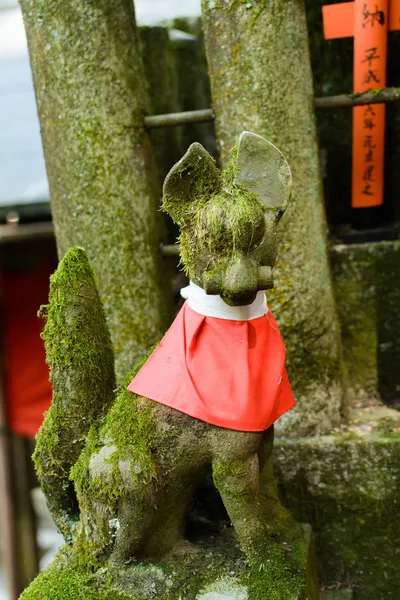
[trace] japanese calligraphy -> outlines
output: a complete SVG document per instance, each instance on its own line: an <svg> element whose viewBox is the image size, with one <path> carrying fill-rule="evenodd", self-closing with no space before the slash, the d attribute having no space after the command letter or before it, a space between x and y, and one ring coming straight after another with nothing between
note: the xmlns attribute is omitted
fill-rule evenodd
<svg viewBox="0 0 400 600"><path fill-rule="evenodd" d="M369 12L367 4L364 4L363 11L364 22L363 22L362 26L365 27L368 25L374 26L375 23L378 23L380 25L384 25L385 19L384 11L378 9L378 5L375 5L375 12Z"/></svg>
<svg viewBox="0 0 400 600"><path fill-rule="evenodd" d="M363 63L367 62L369 67L373 66L372 65L372 61L375 60L379 59L380 57L377 53L377 49L376 47L364 50L365 55L365 59L362 61Z"/></svg>
<svg viewBox="0 0 400 600"><path fill-rule="evenodd" d="M372 70L370 69L366 72L368 73L365 73L363 82L366 84L368 84L372 82L380 83L380 80L376 70Z"/></svg>
<svg viewBox="0 0 400 600"><path fill-rule="evenodd" d="M371 135L367 135L364 140L364 148L367 148L372 150L376 148L376 145L372 143L372 137Z"/></svg>
<svg viewBox="0 0 400 600"><path fill-rule="evenodd" d="M366 151L363 158L364 166L362 172L362 181L364 182L361 190L361 194L367 196L374 196L375 194L372 184L377 182L374 177L375 165L375 155L374 151L377 145L373 143L373 135L370 133L365 133L363 141L363 147ZM372 105L368 105L363 108L364 129L368 131L376 127L375 116L376 118L376 111Z"/></svg>
<svg viewBox="0 0 400 600"><path fill-rule="evenodd" d="M356 93L362 93L372 89L377 90L386 87L387 32L400 29L400 0L355 0L338 4L330 4L323 7L324 28L325 38L330 39L354 36L354 81L353 88ZM385 104L371 104L353 108L353 143L352 166L352 206L356 208L380 205L383 201L385 125Z"/></svg>

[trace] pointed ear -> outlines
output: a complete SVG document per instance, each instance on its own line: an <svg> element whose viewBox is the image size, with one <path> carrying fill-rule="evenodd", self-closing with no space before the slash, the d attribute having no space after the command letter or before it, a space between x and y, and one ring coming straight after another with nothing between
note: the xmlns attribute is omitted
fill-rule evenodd
<svg viewBox="0 0 400 600"><path fill-rule="evenodd" d="M238 148L236 164L236 173L233 184L257 195L263 208L276 210L281 212L285 210L291 193L292 177L289 165L280 150L261 136L248 132L243 132L240 137Z"/></svg>
<svg viewBox="0 0 400 600"><path fill-rule="evenodd" d="M186 215L190 215L191 212L190 207L198 200L211 195L218 191L221 187L221 180L220 173L214 161L210 155L200 143L193 143L180 161L176 163L166 177L163 188L163 210L167 212L177 224L183 224Z"/></svg>

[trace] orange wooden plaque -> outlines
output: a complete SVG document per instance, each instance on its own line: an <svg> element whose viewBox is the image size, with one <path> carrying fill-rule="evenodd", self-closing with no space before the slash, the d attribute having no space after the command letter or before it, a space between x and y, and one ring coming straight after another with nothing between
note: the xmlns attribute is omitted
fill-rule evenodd
<svg viewBox="0 0 400 600"><path fill-rule="evenodd" d="M400 0L356 0L352 2L323 6L324 35L327 40L354 36L354 92L361 92L371 89L380 89L386 86L387 31L400 29ZM352 207L358 208L381 205L383 201L384 177L385 108L385 104L374 104L353 108L353 149L352 172Z"/></svg>

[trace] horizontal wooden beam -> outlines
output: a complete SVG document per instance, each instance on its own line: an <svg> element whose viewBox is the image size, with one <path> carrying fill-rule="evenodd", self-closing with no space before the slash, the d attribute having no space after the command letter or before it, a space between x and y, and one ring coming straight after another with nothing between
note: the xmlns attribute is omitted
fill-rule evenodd
<svg viewBox="0 0 400 600"><path fill-rule="evenodd" d="M315 98L314 102L316 110L325 109L347 108L375 103L387 103L400 101L400 88L386 88L379 90L370 90L359 94L355 93L343 94L335 96L331 96ZM203 110L189 111L177 113L164 114L145 117L145 127L148 129L177 126L196 123L209 122L214 121L214 115L212 109L205 109Z"/></svg>
<svg viewBox="0 0 400 600"><path fill-rule="evenodd" d="M189 111L177 113L164 114L152 116L146 116L144 122L147 129L176 126L197 123L210 122L214 120L214 115L212 109L205 109L203 110Z"/></svg>
<svg viewBox="0 0 400 600"><path fill-rule="evenodd" d="M54 230L52 222L43 222L41 223L34 223L21 225L17 224L0 225L0 244L23 241L31 239L54 237Z"/></svg>
<svg viewBox="0 0 400 600"><path fill-rule="evenodd" d="M371 104L388 103L400 101L400 88L385 88L378 90L371 90L360 93L341 94L341 95L316 98L315 101L315 108L319 110L322 109L327 109L346 108Z"/></svg>
<svg viewBox="0 0 400 600"><path fill-rule="evenodd" d="M180 250L180 246L177 244L174 244L170 245L161 245L161 253L164 257L179 256Z"/></svg>

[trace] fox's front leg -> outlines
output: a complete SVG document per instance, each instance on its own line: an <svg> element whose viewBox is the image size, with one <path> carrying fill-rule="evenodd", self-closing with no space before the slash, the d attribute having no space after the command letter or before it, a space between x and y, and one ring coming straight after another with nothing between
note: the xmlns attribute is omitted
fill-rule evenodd
<svg viewBox="0 0 400 600"><path fill-rule="evenodd" d="M216 458L213 462L213 478L232 523L237 533L242 548L250 562L256 562L265 543L266 533L265 521L259 495L259 463L257 453L242 459L223 460Z"/></svg>
<svg viewBox="0 0 400 600"><path fill-rule="evenodd" d="M273 469L273 462L272 458L274 438L274 428L272 425L264 434L258 453L260 468L260 486L259 495L267 528L269 535L280 538L296 538L303 539L303 533L301 528L287 509L281 503L279 496Z"/></svg>

